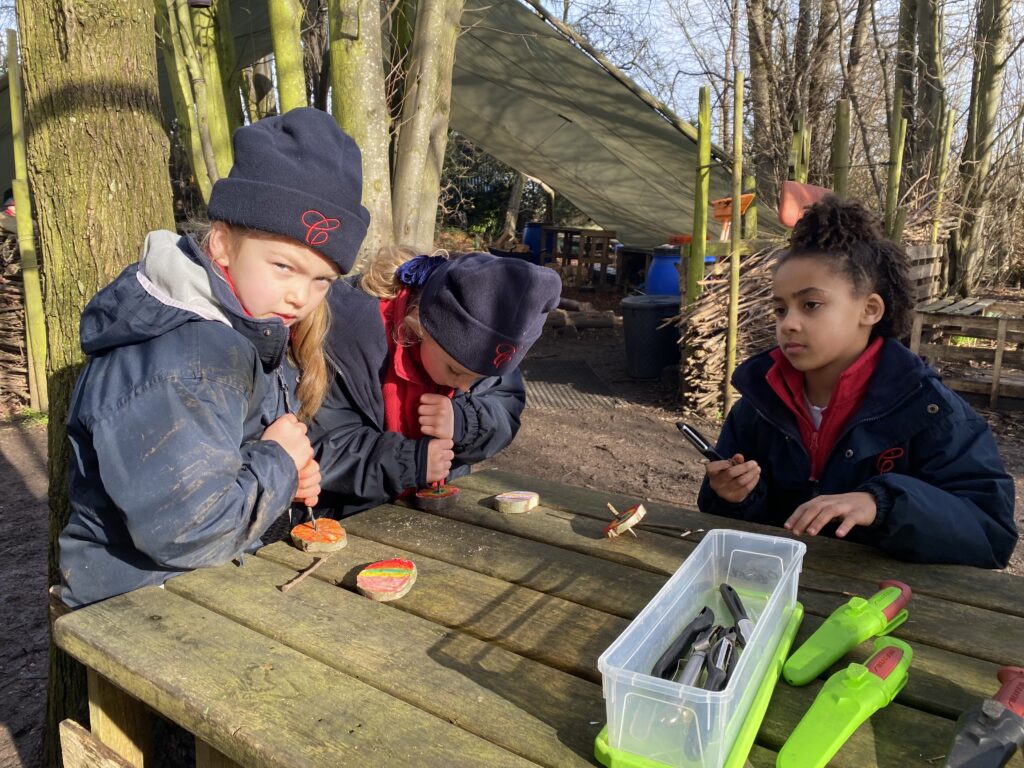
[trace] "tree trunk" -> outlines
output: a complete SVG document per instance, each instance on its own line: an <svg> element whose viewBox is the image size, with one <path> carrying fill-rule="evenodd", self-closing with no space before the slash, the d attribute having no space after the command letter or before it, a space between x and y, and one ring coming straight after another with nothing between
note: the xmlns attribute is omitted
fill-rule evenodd
<svg viewBox="0 0 1024 768"><path fill-rule="evenodd" d="M1008 19L1011 0L982 0L979 6L974 49L974 69L966 139L960 166L963 211L959 228L951 240L950 284L961 296L969 296L974 287L978 263L983 252L982 234L989 193L987 187L995 131L1003 84L1004 58L1008 34Z"/></svg>
<svg viewBox="0 0 1024 768"><path fill-rule="evenodd" d="M389 142L389 114L385 96L380 7L378 3L355 0L330 0L329 8L332 99L332 111L339 124L356 142L362 152L363 174L363 203L370 212L370 225L360 253L360 264L381 247L393 243Z"/></svg>
<svg viewBox="0 0 1024 768"><path fill-rule="evenodd" d="M231 131L225 97L225 85L222 80L217 39L219 24L216 17L220 6L229 7L228 0L214 0L214 4L209 7L193 8L191 13L196 52L199 58L205 84L206 106L206 118L208 122L212 149L216 161L218 178L227 177L233 163L233 152L231 144Z"/></svg>
<svg viewBox="0 0 1024 768"><path fill-rule="evenodd" d="M294 108L308 106L308 101L301 41L301 24L303 16L303 8L299 0L268 0L267 4L270 21L281 112L285 113Z"/></svg>
<svg viewBox="0 0 1024 768"><path fill-rule="evenodd" d="M916 154L915 146L916 122L914 115L915 95L914 77L916 69L917 52L916 43L917 0L900 0L899 25L898 32L894 87L894 105L897 93L902 94L902 109L900 114L890 115L889 127L890 137L896 133L900 116L907 118L906 142L903 151L912 159Z"/></svg>
<svg viewBox="0 0 1024 768"><path fill-rule="evenodd" d="M216 36L217 56L220 66L220 76L223 92L229 135L244 124L241 97L241 72L238 65L232 30L229 0L214 0L213 9L216 26Z"/></svg>
<svg viewBox="0 0 1024 768"><path fill-rule="evenodd" d="M919 45L917 95L917 126L913 172L914 179L924 176L933 177L937 173L943 135L943 123L945 112L944 69L942 43L942 19L936 0L917 0L917 20Z"/></svg>
<svg viewBox="0 0 1024 768"><path fill-rule="evenodd" d="M772 116L770 106L769 69L772 65L769 50L765 0L748 0L747 7L749 46L749 98L753 120L753 129L750 155L756 171L757 199L764 201L775 201L777 190L771 149L772 143Z"/></svg>
<svg viewBox="0 0 1024 768"><path fill-rule="evenodd" d="M418 7L410 64L405 83L402 105L403 129L396 160L392 197L395 237L397 241L426 251L432 248L437 205L437 192L447 135L455 41L464 4L463 0L421 0Z"/></svg>
<svg viewBox="0 0 1024 768"><path fill-rule="evenodd" d="M858 124L866 161L879 206L883 205L883 189L873 157L872 146L859 96L859 78L863 63L863 55L868 26L872 14L873 0L858 0L854 23L851 35L847 64L843 85L842 95L849 98L853 112Z"/></svg>
<svg viewBox="0 0 1024 768"><path fill-rule="evenodd" d="M17 16L22 35L28 152L28 174L36 203L40 249L44 261L48 348L47 370L50 400L49 437L49 583L58 582L57 537L70 516L66 487L68 452L65 425L71 391L83 361L78 334L79 316L90 297L136 258L147 230L174 225L168 169L169 149L161 118L153 38L154 8L151 0L84 0L72 5L51 3L47 0L17 0ZM51 647L45 762L52 767L60 764L56 723L69 716L85 720L85 691L83 670L62 653Z"/></svg>
<svg viewBox="0 0 1024 768"><path fill-rule="evenodd" d="M505 214L504 223L501 234L506 239L514 236L517 230L517 224L525 183L525 175L519 172L516 172L510 192L509 199Z"/></svg>

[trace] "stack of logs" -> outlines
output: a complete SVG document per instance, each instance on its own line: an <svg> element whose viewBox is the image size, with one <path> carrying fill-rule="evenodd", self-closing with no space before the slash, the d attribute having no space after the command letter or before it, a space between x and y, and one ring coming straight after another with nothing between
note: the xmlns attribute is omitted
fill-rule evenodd
<svg viewBox="0 0 1024 768"><path fill-rule="evenodd" d="M0 242L0 412L12 407L25 407L29 402L27 351L25 343L23 297L21 267L16 236L3 233Z"/></svg>
<svg viewBox="0 0 1024 768"><path fill-rule="evenodd" d="M703 282L704 290L692 309L675 319L680 328L682 351L681 384L685 409L710 419L722 419L727 345L729 294L729 260L722 260ZM771 296L771 266L782 245L776 245L742 258L740 275L736 364L751 356L774 345L774 325Z"/></svg>

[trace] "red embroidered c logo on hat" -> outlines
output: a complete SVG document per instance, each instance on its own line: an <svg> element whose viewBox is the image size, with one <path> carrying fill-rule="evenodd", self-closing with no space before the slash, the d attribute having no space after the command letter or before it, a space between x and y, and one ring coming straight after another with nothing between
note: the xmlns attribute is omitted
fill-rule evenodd
<svg viewBox="0 0 1024 768"><path fill-rule="evenodd" d="M495 356L492 363L495 368L498 368L502 365L511 361L515 356L517 349L514 345L506 343L499 343L495 349Z"/></svg>
<svg viewBox="0 0 1024 768"><path fill-rule="evenodd" d="M326 244L329 238L329 232L338 229L340 225L340 220L336 218L328 218L318 211L310 209L303 213L301 220L303 224L307 229L305 240L308 245L316 247Z"/></svg>
<svg viewBox="0 0 1024 768"><path fill-rule="evenodd" d="M876 469L880 475L890 472L894 469L895 461L904 457L905 453L903 448L898 447L884 450L878 457L876 461Z"/></svg>

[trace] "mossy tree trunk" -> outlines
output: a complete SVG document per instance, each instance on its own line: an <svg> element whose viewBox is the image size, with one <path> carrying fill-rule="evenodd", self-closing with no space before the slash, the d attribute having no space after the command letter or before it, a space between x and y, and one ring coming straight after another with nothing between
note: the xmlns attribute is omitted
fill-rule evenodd
<svg viewBox="0 0 1024 768"><path fill-rule="evenodd" d="M49 433L50 583L58 582L56 538L70 516L65 483L68 457L65 423L72 388L83 361L78 334L79 315L91 296L137 257L147 229L174 227L168 168L169 147L161 122L153 39L154 11L152 0L82 0L72 5L51 3L46 0L16 0L17 17L22 39L26 117L28 175L36 205L39 244L44 270L48 350L47 371L50 401ZM85 683L83 671L67 657L51 648L47 729L44 752L46 766L60 765L56 723L69 716L85 720Z"/></svg>
<svg viewBox="0 0 1024 768"><path fill-rule="evenodd" d="M389 155L389 109L385 94L385 76L382 50L380 6L376 3L353 0L330 0L328 12L329 21L332 97L332 111L339 124L356 142L361 149L364 177L363 202L370 213L370 228L362 246L360 262L376 253L379 247L393 243L390 164Z"/></svg>

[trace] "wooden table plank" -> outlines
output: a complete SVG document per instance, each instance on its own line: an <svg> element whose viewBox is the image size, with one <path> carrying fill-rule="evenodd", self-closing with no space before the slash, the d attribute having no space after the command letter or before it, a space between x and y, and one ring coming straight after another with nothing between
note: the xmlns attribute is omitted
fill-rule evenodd
<svg viewBox="0 0 1024 768"><path fill-rule="evenodd" d="M388 504L346 519L347 531L402 550L429 557L630 619L642 610L666 580L666 576L567 551L539 542ZM915 675L900 694L901 702L951 718L991 694L999 665L913 641L915 668L926 673ZM822 614L828 614L849 599L844 596L816 592L812 597ZM854 660L862 661L872 654L872 643L866 641L832 672ZM799 636L800 642L823 622L823 617L806 614ZM607 605L606 584L635 585L635 589L615 590L613 611ZM600 578L573 578L573 574L599 574ZM531 564L539 560L547 564L539 573ZM513 526L522 516L512 516L509 521ZM534 521L544 525L544 517Z"/></svg>
<svg viewBox="0 0 1024 768"><path fill-rule="evenodd" d="M295 571L260 557L248 559L244 569L231 566L203 569L170 580L165 588L318 661L494 743L533 762L553 768L592 765L593 743L606 717L601 687L460 633L312 578L285 595L277 587L295 576Z"/></svg>
<svg viewBox="0 0 1024 768"><path fill-rule="evenodd" d="M953 733L954 721L894 703L873 718L874 729L886 734L884 743L875 743L872 728L859 730L832 764L844 768L861 768L875 764L873 756L878 753L878 765L933 766L925 759L935 756L934 745L946 743ZM416 587L405 597L388 606L410 611L438 624L454 626L466 615L477 617L499 617L496 624L502 626L515 622L521 611L516 607L508 614L502 609L505 604L516 606L524 599L535 600L536 592L506 583L502 601L498 604L486 585L495 580L487 576L466 571L456 575L457 567L443 563L445 571L459 587L457 600L451 600L450 587L437 577L418 578ZM595 679L597 658L607 646L606 637L617 637L625 625L620 617L594 611L588 636L582 646L569 630L554 633L547 622L535 622L526 616L513 627L516 641L529 648L543 648L563 669L566 659L582 670L595 670L589 677ZM806 710L820 682L799 690L781 683L777 689L758 743L777 749ZM317 571L313 578L340 583L351 582L353 564L366 561L366 553L375 559L383 553L413 558L418 567L425 562L424 574L437 563L424 556L387 548L352 535L349 546L332 557L332 561ZM286 561L291 567L300 568L312 561L310 556L284 544L275 544L260 551L260 556ZM354 549L356 554L345 563L335 563L334 559ZM506 637L500 635L488 639L499 644L506 643ZM588 611L583 606L576 606L575 611Z"/></svg>
<svg viewBox="0 0 1024 768"><path fill-rule="evenodd" d="M825 537L810 537L802 539L809 545L804 567L861 579L866 572L876 579L900 579L910 584L915 592L1013 615L1024 617L1024 578L988 570L952 565L929 565L897 561L874 548ZM537 478L528 478L497 470L488 470L460 478L454 483L461 488L476 490L478 500L509 489L533 490L540 493L542 506L601 519L608 519L605 503L609 501L621 509L642 500L614 493L586 489ZM790 537L784 529L705 514L659 502L644 501L648 522L666 523L694 528L724 527L770 535Z"/></svg>
<svg viewBox="0 0 1024 768"><path fill-rule="evenodd" d="M349 535L347 547L337 552L312 577L354 589L357 571L369 563L392 557L406 557L416 563L418 573L416 585L406 596L388 605L448 627L458 629L482 640L596 683L600 683L600 676L593 662L592 648L605 649L627 627L628 621L580 605L466 570L431 558ZM297 570L310 564L312 557L282 542L263 548L258 555Z"/></svg>
<svg viewBox="0 0 1024 768"><path fill-rule="evenodd" d="M237 763L249 766L277 765L289 766L369 764L402 768L414 765L476 768L481 765L529 766L529 762L362 683L160 588L144 588L66 615L54 623L54 638L59 646L127 692L178 723Z"/></svg>
<svg viewBox="0 0 1024 768"><path fill-rule="evenodd" d="M632 618L657 592L666 580L663 574L625 567L607 560L566 550L557 546L394 505L383 505L343 520L347 532L388 545L418 553L511 583L526 587L625 618ZM497 511L482 514L501 515Z"/></svg>
<svg viewBox="0 0 1024 768"><path fill-rule="evenodd" d="M610 540L601 535L601 521L595 518L561 512L554 515L542 506L527 514L504 516L490 511L468 487L460 494L458 504L435 514L500 530L628 565L647 568L668 575L673 573L697 545L690 540L675 538L645 531L636 538L625 536ZM917 593L911 605L911 619L897 632L901 637L1001 664L1019 664L1020 647L1019 638L1024 637L1024 618L968 605L963 605ZM864 570L858 578L821 572L805 565L801 578L801 599L808 613L828 616L840 601L822 591L849 591L867 597L877 591L877 582L863 580ZM952 621L957 623L958 630L955 634L948 631ZM705 516L706 521L715 520L710 516Z"/></svg>

